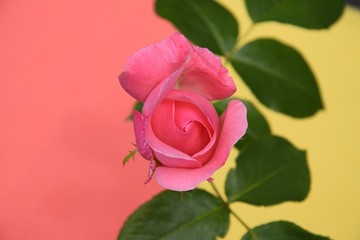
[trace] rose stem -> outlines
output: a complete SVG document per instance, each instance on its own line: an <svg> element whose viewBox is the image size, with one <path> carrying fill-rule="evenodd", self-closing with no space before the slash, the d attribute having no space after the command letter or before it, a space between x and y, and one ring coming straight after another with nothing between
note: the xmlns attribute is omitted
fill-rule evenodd
<svg viewBox="0 0 360 240"><path fill-rule="evenodd" d="M252 22L251 25L246 29L242 35L235 40L236 43L234 44L233 48L229 50L229 51L224 54L225 60L224 66L228 64L235 53L236 50L241 49L239 48L243 45L244 39L248 37L248 36L253 30L255 26L254 22L253 24Z"/></svg>
<svg viewBox="0 0 360 240"><path fill-rule="evenodd" d="M230 207L228 202L224 200L224 199L221 195L216 186L212 181L208 182L210 183L217 196L219 197L224 204L229 210L232 215L245 227L248 232L252 235L253 239L258 239L255 234L254 234L249 226L241 219L239 215L234 212Z"/></svg>

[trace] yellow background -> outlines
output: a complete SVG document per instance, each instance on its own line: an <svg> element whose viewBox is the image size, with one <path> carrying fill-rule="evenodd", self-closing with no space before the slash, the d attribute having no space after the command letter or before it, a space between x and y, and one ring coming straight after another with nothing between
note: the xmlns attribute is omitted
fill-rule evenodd
<svg viewBox="0 0 360 240"><path fill-rule="evenodd" d="M305 119L294 119L271 111L259 104L245 85L238 79L237 75L229 65L231 75L238 84L238 96L252 100L267 118L274 133L287 138L299 149L306 149L311 172L312 182L310 194L304 202L299 203L289 202L270 207L256 207L242 203L236 203L230 206L252 227L275 220L289 220L314 233L329 236L333 239L342 240L360 240L360 148L359 144L360 130L360 116L359 112L360 94L360 10L347 6L341 19L328 30L308 30L289 25L272 22L258 24L248 36L246 42L259 37L272 37L292 46L299 50L312 68L317 78L325 106L325 110L320 111L313 117ZM239 19L241 32L244 33L251 24L249 17L245 10L244 1L232 0L219 1L230 10ZM214 176L216 185L222 189L228 170L234 166L235 151L224 168ZM244 228L232 217L230 231L224 239L229 240L239 239L245 232ZM205 182L201 187L211 190Z"/></svg>

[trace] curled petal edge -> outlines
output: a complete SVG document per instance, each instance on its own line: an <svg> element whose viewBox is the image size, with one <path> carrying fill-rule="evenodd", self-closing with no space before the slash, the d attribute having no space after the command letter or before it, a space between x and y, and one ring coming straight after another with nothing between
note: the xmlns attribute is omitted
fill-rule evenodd
<svg viewBox="0 0 360 240"><path fill-rule="evenodd" d="M149 145L148 144L146 139L144 130L146 126L144 126L145 122L143 117L140 112L136 111L134 111L133 115L134 129L136 141L136 145L139 152L145 159L149 160L153 159L153 155Z"/></svg>
<svg viewBox="0 0 360 240"><path fill-rule="evenodd" d="M217 170L224 165L234 144L245 134L247 127L246 108L243 103L237 100L229 101L227 109L220 118L221 132L216 150L213 156L206 165L196 169L172 168L161 166L157 167L155 173L155 178L159 185L167 189L177 191L186 191L194 189L202 182L210 178L214 173Z"/></svg>

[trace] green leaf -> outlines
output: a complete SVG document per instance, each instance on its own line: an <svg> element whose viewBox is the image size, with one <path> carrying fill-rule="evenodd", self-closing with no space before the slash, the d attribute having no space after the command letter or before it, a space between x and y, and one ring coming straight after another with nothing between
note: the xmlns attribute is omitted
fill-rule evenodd
<svg viewBox="0 0 360 240"><path fill-rule="evenodd" d="M238 22L230 12L218 3L212 0L157 0L156 3L155 8L158 15L168 20L173 24L188 38L195 44L209 49L216 54L224 54L234 47L238 34Z"/></svg>
<svg viewBox="0 0 360 240"><path fill-rule="evenodd" d="M318 29L327 28L339 19L344 9L344 0L246 0L246 6L250 16L254 22L275 21L291 24L310 29Z"/></svg>
<svg viewBox="0 0 360 240"><path fill-rule="evenodd" d="M260 138L261 137L271 135L271 132L270 127L266 119L250 101L248 101L242 100L242 101L245 105L247 109L248 128L244 137L237 142L235 146L239 149L243 149L245 147L250 143Z"/></svg>
<svg viewBox="0 0 360 240"><path fill-rule="evenodd" d="M143 106L143 103L140 102L136 102L134 105L133 109L131 113L128 117L127 120L133 120L133 112L136 110L140 112L141 114Z"/></svg>
<svg viewBox="0 0 360 240"><path fill-rule="evenodd" d="M123 166L125 166L128 161L129 161L132 157L134 161L134 157L135 155L138 151L138 149L136 149L128 152L130 153L128 155L124 157L123 162Z"/></svg>
<svg viewBox="0 0 360 240"><path fill-rule="evenodd" d="M309 67L301 55L296 50L273 39L260 39L249 43L235 53L230 59L233 66L261 103L274 110L298 118L311 116L319 110L323 108L319 90L314 76Z"/></svg>
<svg viewBox="0 0 360 240"><path fill-rule="evenodd" d="M235 146L239 149L243 149L247 144L263 136L266 136L271 134L270 126L265 118L250 101L245 100L241 99L237 99L243 102L247 109L247 113L248 127L246 134L237 142ZM236 99L236 98L226 99L227 100L218 101L213 104L218 114L221 115L225 111L227 107L228 101L232 99Z"/></svg>
<svg viewBox="0 0 360 240"><path fill-rule="evenodd" d="M220 200L204 190L197 189L191 192L184 192L183 202L179 192L166 191L159 194L136 210L128 219L125 223L117 240L177 240L179 239L194 240L204 239L209 240L215 240L217 235L223 237L227 232L229 225L229 213L228 209Z"/></svg>
<svg viewBox="0 0 360 240"><path fill-rule="evenodd" d="M242 101L242 100L235 98L228 98L230 99L221 100L214 102L213 105L218 115L221 116L225 111L227 107L229 101L235 99Z"/></svg>
<svg viewBox="0 0 360 240"><path fill-rule="evenodd" d="M236 160L236 169L232 169L229 173L226 182L226 193L230 202L240 201L255 205L263 205L267 206L277 204L286 201L301 201L305 199L308 194L310 187L310 174L307 164L305 152L297 149L286 140L276 136L266 136L251 143L243 150Z"/></svg>
<svg viewBox="0 0 360 240"><path fill-rule="evenodd" d="M242 240L285 240L283 239L290 240L330 240L330 238L314 234L307 231L298 226L293 223L285 221L276 221L256 227L252 229L252 233L248 232L243 236Z"/></svg>

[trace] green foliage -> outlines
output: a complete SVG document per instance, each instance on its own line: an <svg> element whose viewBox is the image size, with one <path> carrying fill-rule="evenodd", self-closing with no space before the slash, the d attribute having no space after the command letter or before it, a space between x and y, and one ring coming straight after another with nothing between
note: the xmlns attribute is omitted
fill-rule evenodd
<svg viewBox="0 0 360 240"><path fill-rule="evenodd" d="M344 7L344 0L246 0L246 6L250 16L254 22L275 21L291 24L310 29L318 29L327 28L337 21L341 15Z"/></svg>
<svg viewBox="0 0 360 240"><path fill-rule="evenodd" d="M294 117L306 117L310 116L323 107L319 91L316 80L309 67L301 55L296 50L273 39L259 39L247 44L231 57L231 62L235 69L250 88L255 95L263 104L272 109Z"/></svg>
<svg viewBox="0 0 360 240"><path fill-rule="evenodd" d="M229 211L222 201L204 190L197 189L191 192L184 192L183 201L181 199L179 192L165 191L159 194L136 210L128 219L119 235L118 240L177 240L181 239L192 240L197 240L201 239L208 240L215 240L217 236L224 236L228 230L229 224Z"/></svg>
<svg viewBox="0 0 360 240"><path fill-rule="evenodd" d="M237 99L235 98L231 98L227 99L214 102L213 105L218 115L221 116L225 111L227 107L229 101L233 99ZM241 100L241 101L243 100L239 99L237 100Z"/></svg>
<svg viewBox="0 0 360 240"><path fill-rule="evenodd" d="M141 114L143 106L143 103L139 102L136 102L134 105L133 109L131 113L128 117L127 119L129 120L133 120L133 113L135 110L140 112Z"/></svg>
<svg viewBox="0 0 360 240"><path fill-rule="evenodd" d="M123 166L125 166L130 159L133 158L134 161L134 157L138 150L136 148L135 150L129 151L129 154L128 155L124 157L123 162Z"/></svg>
<svg viewBox="0 0 360 240"><path fill-rule="evenodd" d="M272 135L268 122L250 101L241 100L247 106L248 127L247 134L235 145L240 151L235 169L230 170L226 182L225 191L228 199L227 203L203 190L185 192L183 202L179 193L168 191L161 193L143 205L128 218L117 240L140 240L215 239L226 234L229 226L229 211L228 204L239 201L251 204L268 206L288 201L302 201L307 197L310 187L310 176L305 152L297 149L285 139ZM188 38L197 45L208 48L213 52L226 57L260 102L272 110L297 118L310 117L323 108L320 92L313 74L306 61L296 49L272 39L258 39L244 45L240 49L236 49L238 38L238 22L228 10L214 0L156 0L155 7L157 14L172 23ZM344 0L245 0L247 9L251 18L255 24L267 21L275 21L312 29L328 28L340 17L344 7ZM279 240L288 239L297 240L304 239L325 240L329 238L312 234L290 222L278 221L256 227L245 235L241 240ZM213 103L219 115L225 112L229 99ZM137 153L135 149L123 160L124 164ZM143 103L136 103L134 109L141 111ZM237 218L247 228L249 227L239 218Z"/></svg>
<svg viewBox="0 0 360 240"><path fill-rule="evenodd" d="M233 169L229 172L226 183L226 193L230 202L240 201L255 205L263 205L267 206L277 204L286 201L301 201L305 199L310 189L310 175L306 160L306 153L297 149L286 140L276 136L268 136L259 139L248 145L241 153L236 160L236 169Z"/></svg>
<svg viewBox="0 0 360 240"><path fill-rule="evenodd" d="M168 20L172 23L185 35L196 44L202 47L206 47L216 54L224 54L232 49L235 44L238 34L238 23L232 14L226 9L216 2L212 0L157 0L156 3L155 8L158 15Z"/></svg>
<svg viewBox="0 0 360 240"><path fill-rule="evenodd" d="M264 117L251 102L243 99L237 99L243 102L247 109L248 128L245 135L237 142L235 146L239 149L242 149L250 143L254 141L263 136L271 135L270 127L268 123ZM229 100L237 98L231 98L214 103L214 107L220 116L226 109Z"/></svg>
<svg viewBox="0 0 360 240"><path fill-rule="evenodd" d="M305 230L301 228L293 223L284 221L276 221L278 222L273 222L256 227L252 231L253 234L249 233L245 234L241 240L330 240L330 238L316 235Z"/></svg>

